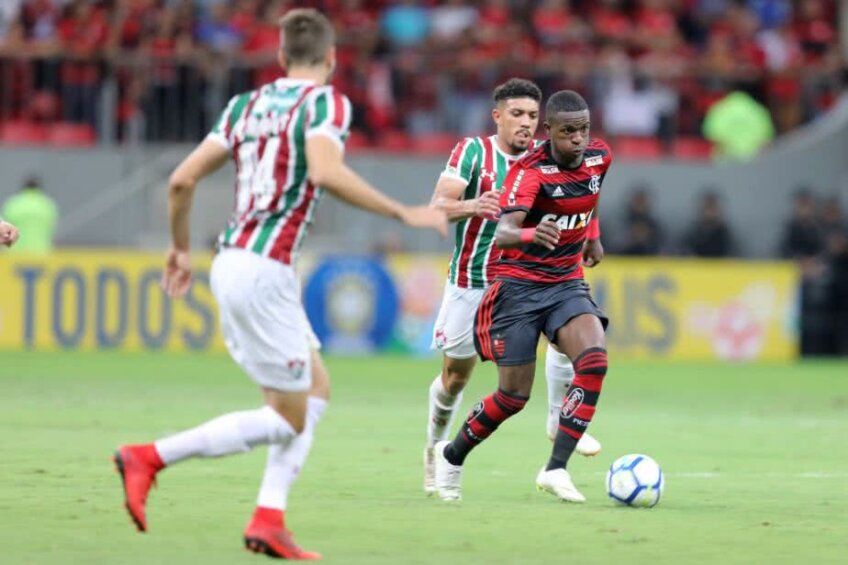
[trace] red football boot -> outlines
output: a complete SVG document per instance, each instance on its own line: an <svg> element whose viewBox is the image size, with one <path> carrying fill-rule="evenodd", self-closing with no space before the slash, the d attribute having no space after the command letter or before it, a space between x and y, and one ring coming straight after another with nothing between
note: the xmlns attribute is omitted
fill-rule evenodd
<svg viewBox="0 0 848 565"><path fill-rule="evenodd" d="M244 533L244 540L246 549L255 553L261 553L275 558L295 560L318 560L322 558L320 554L301 549L294 541L292 533L284 527L284 511L261 507L257 507L251 520Z"/></svg>
<svg viewBox="0 0 848 565"><path fill-rule="evenodd" d="M145 532L147 528L145 512L145 506L150 487L155 484L156 474L165 467L153 444L131 445L121 446L115 453L113 458L117 469L121 476L125 494L125 506L132 520L140 532Z"/></svg>

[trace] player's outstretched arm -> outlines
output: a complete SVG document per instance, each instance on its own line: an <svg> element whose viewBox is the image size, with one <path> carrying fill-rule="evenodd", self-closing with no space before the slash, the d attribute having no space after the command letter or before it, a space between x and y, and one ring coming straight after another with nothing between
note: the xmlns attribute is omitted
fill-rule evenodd
<svg viewBox="0 0 848 565"><path fill-rule="evenodd" d="M447 236L447 219L444 211L428 206L408 207L394 200L376 189L345 164L340 147L327 136L317 135L308 138L306 143L307 168L310 181L315 185L323 187L340 199L354 206L373 213L398 220L412 227L435 229L443 236Z"/></svg>
<svg viewBox="0 0 848 565"><path fill-rule="evenodd" d="M189 256L189 217L194 191L198 182L222 166L229 159L230 151L214 140L206 139L175 169L169 180L169 190L168 209L171 238L171 248L168 253L162 280L162 287L171 298L183 297L191 285L191 268Z"/></svg>
<svg viewBox="0 0 848 565"><path fill-rule="evenodd" d="M462 196L468 185L459 179L444 176L440 176L435 188L431 203L431 205L444 211L449 221L454 222L474 216L496 218L500 211L499 202L499 194L495 191L484 192L479 198L463 200Z"/></svg>
<svg viewBox="0 0 848 565"><path fill-rule="evenodd" d="M528 212L521 210L515 210L504 214L499 221L495 236L496 245L500 248L514 248L529 244L535 244L553 250L558 243L560 232L555 222L548 220L543 221L535 227L526 228L522 227Z"/></svg>
<svg viewBox="0 0 848 565"><path fill-rule="evenodd" d="M11 247L17 240L19 236L19 232L15 226L10 223L0 219L0 245L4 245L7 247Z"/></svg>

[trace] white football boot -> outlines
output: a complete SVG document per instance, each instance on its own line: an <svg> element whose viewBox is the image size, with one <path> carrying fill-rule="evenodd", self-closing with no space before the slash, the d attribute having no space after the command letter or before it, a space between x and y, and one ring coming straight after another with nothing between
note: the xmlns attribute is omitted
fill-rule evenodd
<svg viewBox="0 0 848 565"><path fill-rule="evenodd" d="M433 447L425 447L423 456L424 470L424 491L429 497L436 493L435 468L435 455Z"/></svg>
<svg viewBox="0 0 848 565"><path fill-rule="evenodd" d="M439 496L442 500L449 501L457 501L461 500L461 482L462 466L452 465L444 456L444 449L451 442L445 441L440 441L434 445L435 465L435 486Z"/></svg>
<svg viewBox="0 0 848 565"><path fill-rule="evenodd" d="M547 471L543 468L537 476L536 481L537 489L551 493L559 499L568 502L582 503L586 501L585 497L577 490L572 481L569 473L564 469L556 469Z"/></svg>
<svg viewBox="0 0 848 565"><path fill-rule="evenodd" d="M585 431L583 435L576 445L575 450L578 454L587 457L592 457L600 453L602 449L601 443ZM556 436L557 430L559 423L559 411L549 414L547 425L547 434L550 441L554 441Z"/></svg>

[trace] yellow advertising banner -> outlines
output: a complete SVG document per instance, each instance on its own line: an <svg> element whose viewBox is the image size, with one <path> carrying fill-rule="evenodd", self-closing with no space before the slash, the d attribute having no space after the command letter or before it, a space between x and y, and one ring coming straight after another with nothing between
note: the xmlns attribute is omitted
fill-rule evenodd
<svg viewBox="0 0 848 565"><path fill-rule="evenodd" d="M654 259L608 257L597 269L586 269L594 298L610 318L609 350L621 358L682 359L787 360L798 356L797 319L798 272L792 263L726 260ZM0 254L0 349L158 350L223 350L208 274L211 257L197 257L193 288L185 300L169 301L160 290L163 254L132 251L64 251L42 258ZM387 273L392 292L370 283L361 288L376 293L371 302L380 308L381 296L396 295L391 307L396 313L384 311L372 317L368 331L378 337L378 347L428 355L433 323L440 304L448 259L438 256L401 255L384 260L364 259L372 268ZM334 258L309 257L304 263L307 312L323 305L324 293L310 293L310 279L323 263L333 265ZM324 322L312 320L320 334L332 331ZM393 327L379 329L382 319ZM356 277L361 267L351 271Z"/></svg>
<svg viewBox="0 0 848 565"><path fill-rule="evenodd" d="M130 351L163 349L175 351L215 348L223 350L223 342L218 331L216 305L209 287L208 271L211 258L197 260L192 289L185 300L172 301L166 298L159 287L165 255L123 250L106 252L90 251L58 252L46 257L27 257L9 254L0 257L0 349L59 349L104 350L113 349Z"/></svg>

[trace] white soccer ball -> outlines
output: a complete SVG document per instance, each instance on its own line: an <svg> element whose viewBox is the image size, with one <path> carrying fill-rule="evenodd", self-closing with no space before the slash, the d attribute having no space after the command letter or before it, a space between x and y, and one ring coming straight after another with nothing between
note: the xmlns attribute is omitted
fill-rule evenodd
<svg viewBox="0 0 848 565"><path fill-rule="evenodd" d="M650 508L656 505L660 500L665 484L663 473L657 462L647 455L637 454L629 454L616 459L609 468L606 479L606 486L609 497L618 503L634 507Z"/></svg>

